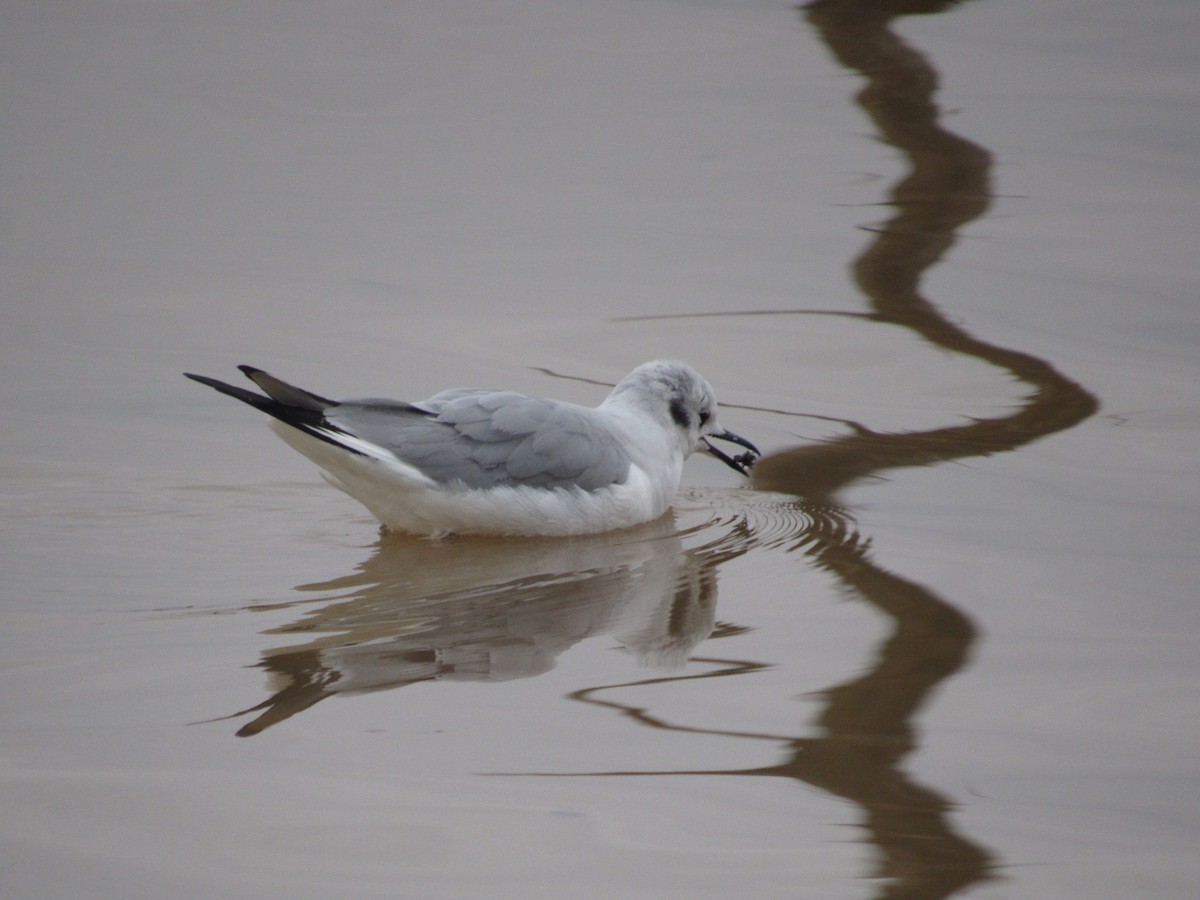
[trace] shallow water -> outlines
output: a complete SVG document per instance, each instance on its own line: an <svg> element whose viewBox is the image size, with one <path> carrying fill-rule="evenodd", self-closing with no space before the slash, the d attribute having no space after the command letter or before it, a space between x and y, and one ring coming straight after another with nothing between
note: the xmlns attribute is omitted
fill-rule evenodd
<svg viewBox="0 0 1200 900"><path fill-rule="evenodd" d="M235 12L209 3L72 5L0 12L5 197L0 385L5 408L0 666L0 893L6 896L1194 897L1200 880L1197 550L1200 522L1195 89L1200 26L1191 2L977 2L892 21L850 1L801 14L774 3L270 4ZM328 395L421 397L454 384L506 387L593 403L634 364L661 355L689 359L716 385L724 423L768 451L749 485L713 460L692 460L673 515L629 532L568 540L424 540L386 535L243 409L179 377L184 369L224 378L245 361Z"/></svg>

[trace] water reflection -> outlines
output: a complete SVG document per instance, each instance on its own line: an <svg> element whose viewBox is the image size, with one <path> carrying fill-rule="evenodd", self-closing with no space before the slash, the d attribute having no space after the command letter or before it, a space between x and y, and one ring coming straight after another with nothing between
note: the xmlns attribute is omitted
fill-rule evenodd
<svg viewBox="0 0 1200 900"><path fill-rule="evenodd" d="M752 660L692 657L713 667L706 673L655 678L588 688L574 693L571 699L609 709L655 729L781 744L785 753L774 765L712 770L671 770L570 773L591 776L739 776L787 778L810 785L852 803L862 814L861 825L880 856L875 876L884 880L879 897L942 898L988 878L995 863L988 851L956 830L949 816L954 805L935 789L920 784L901 769L902 760L918 746L914 717L936 687L965 664L977 631L968 617L925 587L884 569L871 559L869 544L856 529L850 515L836 503L797 496L794 505L808 526L787 536L777 531L767 545L802 552L845 587L847 595L864 600L891 618L893 629L862 676L820 692L826 704L815 720L821 734L811 737L812 725L800 722L795 735L695 727L669 720L652 712L645 702L615 698L650 685L747 674L768 664ZM754 512L747 519L748 544L759 544Z"/></svg>
<svg viewBox="0 0 1200 900"><path fill-rule="evenodd" d="M853 277L872 307L864 319L910 329L934 345L1006 369L1030 390L1011 414L923 432L883 434L849 423L849 433L815 444L778 451L761 460L754 473L754 486L791 494L808 525L789 542L780 534L765 543L805 552L853 595L887 615L894 626L865 675L825 691L819 736L785 735L701 728L669 721L641 704L612 697L678 678L660 678L580 690L573 699L615 710L650 728L783 743L784 757L776 765L724 770L581 773L591 775L717 775L790 778L850 801L863 812L862 826L879 854L880 897L946 898L989 878L997 863L986 849L954 829L947 797L909 777L899 766L918 744L914 716L940 683L964 666L977 632L968 617L930 589L877 566L837 494L844 486L886 470L1011 450L1073 426L1097 411L1096 399L1041 358L980 340L950 321L919 291L923 273L950 249L961 226L984 213L989 205L989 152L941 127L933 98L938 76L928 60L889 30L890 20L902 14L938 12L955 4L925 0L819 0L805 10L804 16L841 64L867 79L857 99L885 142L901 150L911 167L887 201L896 210L853 264ZM762 662L708 658L712 672L683 678L727 677L755 670Z"/></svg>
<svg viewBox="0 0 1200 900"><path fill-rule="evenodd" d="M561 653L583 639L609 634L642 665L680 666L713 630L716 600L716 570L721 562L744 551L746 540L734 530L714 529L711 522L680 531L671 515L641 527L615 533L564 539L506 539L466 538L434 541L398 535L383 537L353 574L330 581L300 586L297 591L320 594L310 610L293 623L265 632L272 635L316 635L310 639L266 650L259 665L269 673L275 691L266 701L234 715L258 714L236 734L253 736L335 694L390 689L425 681L500 681L534 676L550 670Z"/></svg>
<svg viewBox="0 0 1200 900"><path fill-rule="evenodd" d="M1032 390L1009 415L933 430L901 434L878 434L856 425L851 435L773 455L755 469L755 485L826 502L841 488L854 481L893 468L922 465L1016 449L1039 438L1073 427L1097 411L1096 398L1040 357L983 341L951 321L919 291L924 272L941 259L955 242L958 228L984 214L990 202L990 154L983 148L941 127L934 97L938 74L926 58L887 29L892 18L908 13L940 11L958 4L931 0L821 0L806 9L806 18L840 63L867 78L857 101L878 129L881 140L901 151L911 168L893 188L888 204L897 211L884 225L870 229L876 236L852 265L853 277L873 310L862 318L910 329L935 346L1005 369Z"/></svg>

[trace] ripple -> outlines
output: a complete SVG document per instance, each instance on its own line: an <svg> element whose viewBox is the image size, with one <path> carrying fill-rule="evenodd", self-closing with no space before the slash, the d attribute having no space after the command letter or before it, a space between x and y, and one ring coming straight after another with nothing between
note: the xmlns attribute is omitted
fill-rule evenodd
<svg viewBox="0 0 1200 900"><path fill-rule="evenodd" d="M814 546L835 543L857 542L857 531L852 518L839 508L812 503L800 497L779 493L738 489L691 488L681 491L675 502L678 524L684 539L701 537L703 541L693 548L693 552L726 556L739 555L755 548L811 551Z"/></svg>

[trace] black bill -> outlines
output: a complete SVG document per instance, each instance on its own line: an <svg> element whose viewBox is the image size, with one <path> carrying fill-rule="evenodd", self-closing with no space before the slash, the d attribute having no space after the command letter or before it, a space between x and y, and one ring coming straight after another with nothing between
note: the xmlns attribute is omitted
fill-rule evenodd
<svg viewBox="0 0 1200 900"><path fill-rule="evenodd" d="M760 451L749 441L729 431L725 431L700 438L709 453L743 475L748 475L750 467L754 464L761 455ZM730 456L710 443L709 437L734 443L746 448L748 452L742 453L735 456Z"/></svg>

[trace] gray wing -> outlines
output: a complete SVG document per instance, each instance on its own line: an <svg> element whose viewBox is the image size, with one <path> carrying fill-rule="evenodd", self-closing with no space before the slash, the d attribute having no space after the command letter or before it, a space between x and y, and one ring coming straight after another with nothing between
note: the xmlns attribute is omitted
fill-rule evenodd
<svg viewBox="0 0 1200 900"><path fill-rule="evenodd" d="M381 400L349 400L325 411L325 420L335 427L383 447L439 483L460 482L471 488L524 485L544 487L579 487L588 491L625 481L630 463L616 435L590 410L570 404L507 392L454 390L415 404Z"/></svg>

